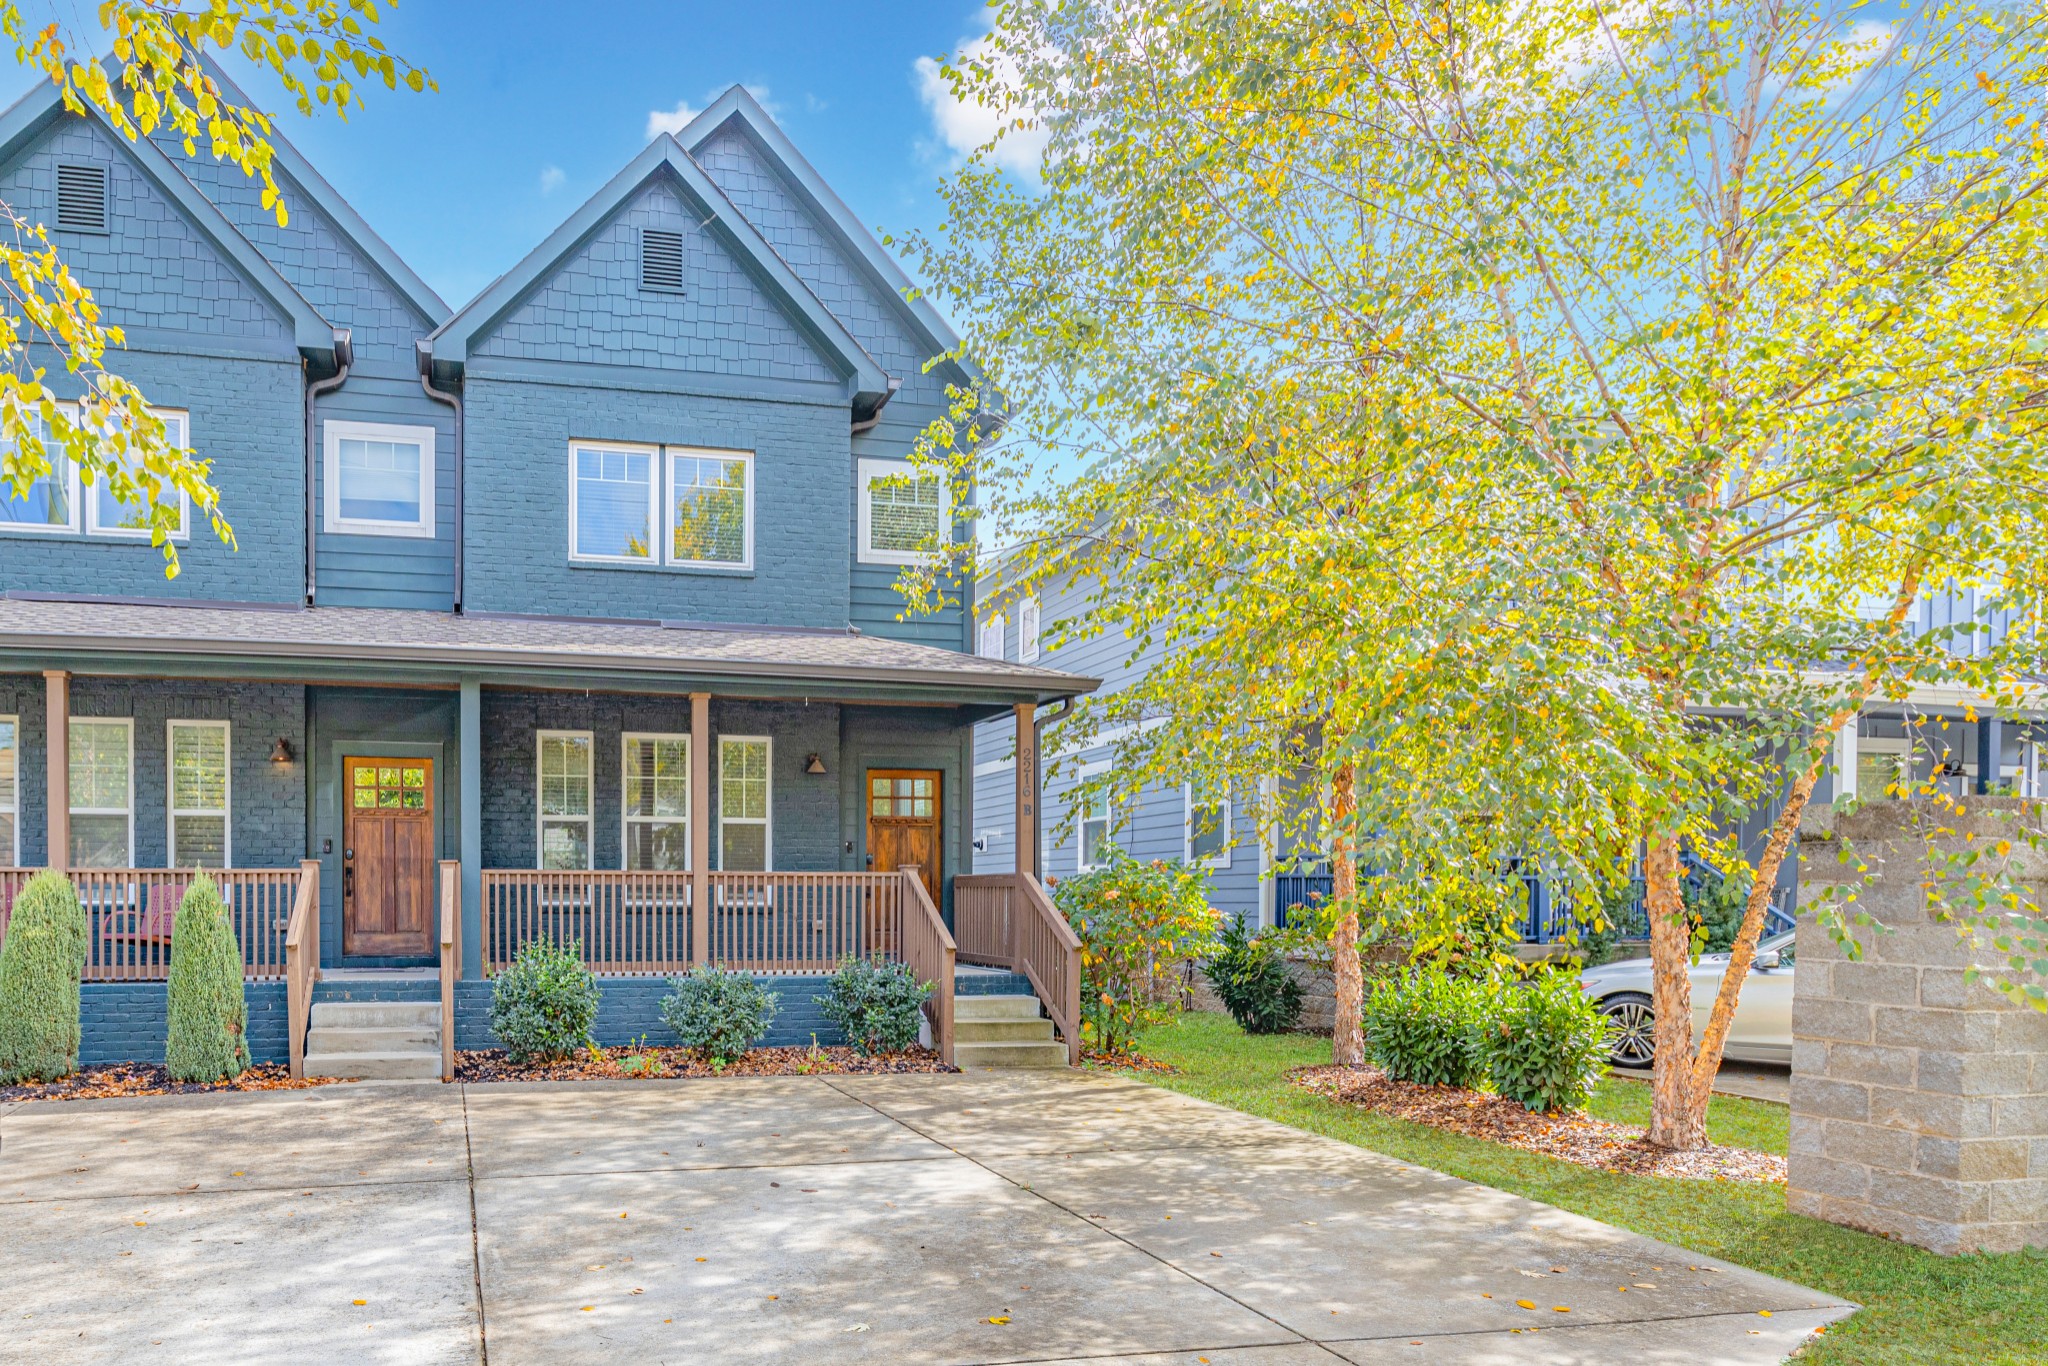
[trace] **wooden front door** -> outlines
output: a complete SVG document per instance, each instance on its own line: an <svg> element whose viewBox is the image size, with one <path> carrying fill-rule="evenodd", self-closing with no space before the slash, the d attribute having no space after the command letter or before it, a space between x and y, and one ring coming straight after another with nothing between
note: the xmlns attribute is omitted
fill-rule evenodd
<svg viewBox="0 0 2048 1366"><path fill-rule="evenodd" d="M344 758L343 954L422 957L433 953L435 839L432 761L424 758Z"/></svg>
<svg viewBox="0 0 2048 1366"><path fill-rule="evenodd" d="M870 867L876 871L889 871L908 866L916 866L935 906L940 904L943 871L940 832L940 771L873 769L867 774L867 847Z"/></svg>

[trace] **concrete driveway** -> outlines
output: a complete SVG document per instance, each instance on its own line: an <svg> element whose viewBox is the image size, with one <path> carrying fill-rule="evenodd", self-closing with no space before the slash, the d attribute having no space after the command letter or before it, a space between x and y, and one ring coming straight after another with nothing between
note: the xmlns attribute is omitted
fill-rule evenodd
<svg viewBox="0 0 2048 1366"><path fill-rule="evenodd" d="M1773 1363L1847 1308L1826 1296L1507 1195L1120 1078L1081 1072L490 1086L352 1085L285 1093L19 1105L0 1111L0 1335L17 1361L298 1362L534 1362L1062 1362L1301 1366L1311 1363Z"/></svg>

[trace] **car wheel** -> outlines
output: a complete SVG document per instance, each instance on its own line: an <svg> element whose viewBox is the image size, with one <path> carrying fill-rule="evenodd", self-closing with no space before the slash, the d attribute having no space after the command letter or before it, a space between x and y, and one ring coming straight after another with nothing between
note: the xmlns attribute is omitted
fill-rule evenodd
<svg viewBox="0 0 2048 1366"><path fill-rule="evenodd" d="M1616 1066L1641 1068L1650 1066L1654 1059L1655 1016L1651 998L1643 993L1620 993L1601 1001L1599 1008L1601 1013L1610 1023L1610 1058Z"/></svg>

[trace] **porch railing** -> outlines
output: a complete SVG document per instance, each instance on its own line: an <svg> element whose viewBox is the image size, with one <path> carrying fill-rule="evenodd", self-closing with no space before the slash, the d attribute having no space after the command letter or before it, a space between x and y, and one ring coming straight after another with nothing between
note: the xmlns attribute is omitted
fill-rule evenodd
<svg viewBox="0 0 2048 1366"><path fill-rule="evenodd" d="M1013 874L959 875L954 880L955 924L960 961L1020 971L1029 979L1068 1047L1070 1064L1079 1064L1081 1043L1080 986L1080 940L1034 876Z"/></svg>
<svg viewBox="0 0 2048 1366"><path fill-rule="evenodd" d="M304 1078L304 1051L309 1027L313 989L320 976L320 863L316 860L303 860L285 937L289 1071L292 1079Z"/></svg>
<svg viewBox="0 0 2048 1366"><path fill-rule="evenodd" d="M193 869L92 868L68 871L88 918L88 943L83 981L165 981L170 966L171 936L177 908L196 874ZM245 980L279 980L287 977L287 936L305 876L303 866L280 869L205 869L218 887L242 952ZM0 868L0 942L21 888L41 869Z"/></svg>
<svg viewBox="0 0 2048 1366"><path fill-rule="evenodd" d="M900 897L901 921L897 938L901 959L920 981L932 983L933 990L924 1007L930 1023L934 1048L947 1066L954 1064L954 1007L956 944L915 868L904 868L896 874L901 880Z"/></svg>

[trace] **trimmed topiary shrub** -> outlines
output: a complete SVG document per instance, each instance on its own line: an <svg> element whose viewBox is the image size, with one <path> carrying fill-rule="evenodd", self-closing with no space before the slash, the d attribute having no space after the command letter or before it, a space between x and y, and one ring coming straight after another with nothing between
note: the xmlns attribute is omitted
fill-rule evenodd
<svg viewBox="0 0 2048 1366"><path fill-rule="evenodd" d="M1204 973L1226 1008L1244 1031L1251 1034L1274 1034L1288 1032L1297 1025L1302 1009L1302 991L1272 935L1254 934L1246 918L1230 917L1224 928L1219 951L1204 965Z"/></svg>
<svg viewBox="0 0 2048 1366"><path fill-rule="evenodd" d="M60 873L45 870L31 878L17 895L0 953L0 1084L56 1080L76 1070L81 1041L79 984L88 945L87 920L71 882Z"/></svg>
<svg viewBox="0 0 2048 1366"><path fill-rule="evenodd" d="M580 939L563 946L542 938L525 942L513 962L494 977L488 1019L490 1031L503 1043L513 1063L556 1061L568 1057L589 1038L602 997L594 975L582 961Z"/></svg>
<svg viewBox="0 0 2048 1366"><path fill-rule="evenodd" d="M1453 977L1437 966L1380 982L1363 1004L1364 1051L1370 1061L1397 1080L1430 1085L1471 1086L1481 1077L1474 1037L1490 988L1485 983Z"/></svg>
<svg viewBox="0 0 2048 1366"><path fill-rule="evenodd" d="M682 1044L716 1067L741 1058L766 1032L779 1011L777 996L761 987L752 975L715 965L702 965L671 982L672 993L660 1001L661 1017Z"/></svg>
<svg viewBox="0 0 2048 1366"><path fill-rule="evenodd" d="M829 994L813 998L827 1019L840 1026L851 1046L863 1055L902 1052L918 1042L921 1007L932 991L932 983L920 983L908 965L877 956L867 957L847 956L828 980Z"/></svg>
<svg viewBox="0 0 2048 1366"><path fill-rule="evenodd" d="M1608 1023L1572 972L1552 972L1499 993L1474 1040L1482 1073L1499 1096L1520 1102L1533 1111L1577 1110L1585 1106L1596 1083L1605 1074L1610 1050Z"/></svg>
<svg viewBox="0 0 2048 1366"><path fill-rule="evenodd" d="M196 1082L216 1081L238 1075L250 1066L242 954L231 922L213 879L201 873L187 888L174 919L168 977L166 1067L173 1080Z"/></svg>

